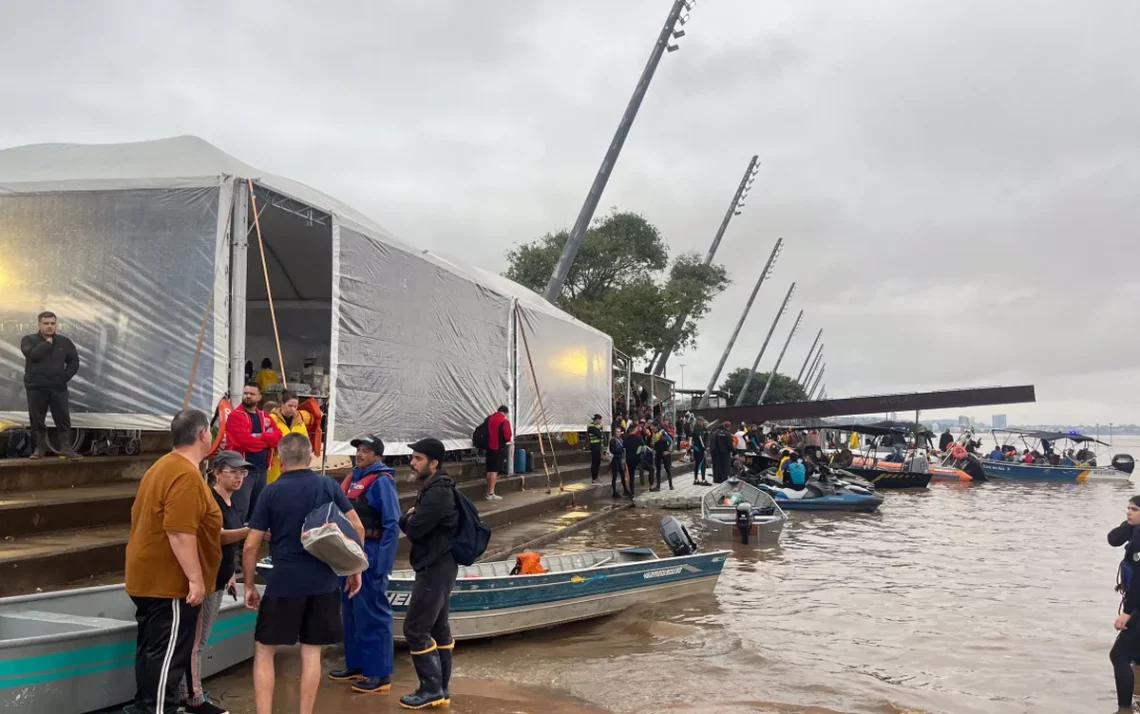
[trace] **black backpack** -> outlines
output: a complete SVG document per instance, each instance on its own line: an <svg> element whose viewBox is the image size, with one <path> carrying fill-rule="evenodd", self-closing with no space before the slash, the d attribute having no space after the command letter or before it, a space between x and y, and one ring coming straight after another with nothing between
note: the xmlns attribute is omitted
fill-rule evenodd
<svg viewBox="0 0 1140 714"><path fill-rule="evenodd" d="M480 425L476 427L472 435L472 442L475 448L482 450L486 450L489 445L489 418L483 421Z"/></svg>
<svg viewBox="0 0 1140 714"><path fill-rule="evenodd" d="M454 558L459 565L468 566L473 565L484 553L488 545L491 535L491 528L481 520L477 509L470 499L457 489L454 489L455 499L458 515L457 527L454 541L452 545L452 553Z"/></svg>
<svg viewBox="0 0 1140 714"><path fill-rule="evenodd" d="M32 455L35 449L35 441L31 429L15 428L6 430L7 441L5 454L7 458L26 458Z"/></svg>

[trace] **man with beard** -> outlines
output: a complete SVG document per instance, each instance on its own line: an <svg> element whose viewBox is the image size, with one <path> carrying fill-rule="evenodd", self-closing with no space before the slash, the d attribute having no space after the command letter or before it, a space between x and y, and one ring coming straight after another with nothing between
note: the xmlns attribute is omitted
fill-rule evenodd
<svg viewBox="0 0 1140 714"><path fill-rule="evenodd" d="M427 438L410 445L412 453L410 466L420 485L420 491L413 506L400 518L399 525L411 543L410 562L416 574L403 628L419 681L418 690L400 699L401 707L419 709L450 704L449 684L454 646L449 623L449 598L456 579L458 566L451 551L459 520L454 482L444 469L445 449L439 439Z"/></svg>
<svg viewBox="0 0 1140 714"><path fill-rule="evenodd" d="M267 474L272 454L282 437L273 419L258 407L261 397L260 389L255 382L249 382L243 389L241 407L232 411L227 418L225 435L228 448L239 453L250 465L248 473L239 490L233 494L232 501L235 510L246 522L254 510L256 502L267 482Z"/></svg>

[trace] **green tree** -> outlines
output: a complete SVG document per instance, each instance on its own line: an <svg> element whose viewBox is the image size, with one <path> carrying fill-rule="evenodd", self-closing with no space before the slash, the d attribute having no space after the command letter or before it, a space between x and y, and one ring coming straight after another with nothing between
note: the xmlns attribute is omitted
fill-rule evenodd
<svg viewBox="0 0 1140 714"><path fill-rule="evenodd" d="M792 378L776 373L765 399L765 404L776 404L806 401L807 395L803 388ZM720 390L729 393L729 405L734 404L743 387L749 372L748 368L740 367L729 373L721 385ZM741 405L756 405L761 394L768 379L769 373L763 372L755 372Z"/></svg>
<svg viewBox="0 0 1140 714"><path fill-rule="evenodd" d="M695 343L698 322L709 311L711 300L729 284L726 271L719 265L703 265L702 257L694 253L681 254L670 265L668 249L658 229L639 214L616 211L595 220L586 234L557 302L562 309L612 337L616 348L636 359L641 359L669 342L668 326L687 309L690 316L682 327L679 348ZM507 253L508 269L505 276L539 293L543 291L568 238L567 231L560 231L519 246Z"/></svg>

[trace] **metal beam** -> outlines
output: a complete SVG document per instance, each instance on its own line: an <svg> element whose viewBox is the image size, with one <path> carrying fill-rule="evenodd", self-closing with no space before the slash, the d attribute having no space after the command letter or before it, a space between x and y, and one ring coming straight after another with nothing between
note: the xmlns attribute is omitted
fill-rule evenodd
<svg viewBox="0 0 1140 714"><path fill-rule="evenodd" d="M814 400L814 396L816 393L826 369L826 362L821 367L819 372L808 395L808 400Z"/></svg>
<svg viewBox="0 0 1140 714"><path fill-rule="evenodd" d="M737 423L744 421L749 423L772 422L790 419L813 419L866 414L881 414L893 411L904 411L961 408L1036 402L1034 385L1022 385L1009 387L970 388L916 393L865 396L819 401L809 401L779 404L697 409L696 413L710 420L727 420Z"/></svg>
<svg viewBox="0 0 1140 714"><path fill-rule="evenodd" d="M744 384L738 396L734 406L741 406L745 394L756 372L756 370L780 319L785 312L797 284L793 282L790 287L772 324L752 366L746 377Z"/></svg>
<svg viewBox="0 0 1140 714"><path fill-rule="evenodd" d="M802 385L801 381L804 375L804 373L812 359L813 354L822 336L823 329L821 328L818 332L799 372L796 378L796 382Z"/></svg>
<svg viewBox="0 0 1140 714"><path fill-rule="evenodd" d="M586 198L544 292L545 298L552 304L556 302L588 228L600 199L658 65L666 49L675 49L677 45L670 45L669 41L682 10L686 8L686 0L675 0L644 69Z"/></svg>
<svg viewBox="0 0 1140 714"><path fill-rule="evenodd" d="M739 215L743 200L747 195L758 167L758 155L753 155L735 192L728 208L716 233L704 261L705 266L710 265L730 222L734 215ZM656 353L651 361L647 371L652 374L660 375L664 373L666 364L680 340L681 333L685 323L689 319L690 311L686 310L675 320L669 331L670 341L665 349Z"/></svg>
<svg viewBox="0 0 1140 714"><path fill-rule="evenodd" d="M782 246L782 238L778 238L763 270L756 283L726 347L700 401L700 406L707 406L710 395L713 390L740 331L749 313L758 292L761 286L769 275Z"/></svg>
<svg viewBox="0 0 1140 714"><path fill-rule="evenodd" d="M763 404L765 398L768 392L788 347L802 321L804 311L801 309L791 331L788 336L777 360L776 364L769 373L768 379L762 392L758 400L758 404Z"/></svg>
<svg viewBox="0 0 1140 714"><path fill-rule="evenodd" d="M811 366L801 386L803 388L805 396L807 395L808 387L811 384L816 371L821 363L824 345L821 345Z"/></svg>
<svg viewBox="0 0 1140 714"><path fill-rule="evenodd" d="M249 199L247 183L241 180L235 180L230 234L231 246L230 280L229 369L229 392L231 399L241 394L244 384L246 344L246 301L248 254L247 228Z"/></svg>

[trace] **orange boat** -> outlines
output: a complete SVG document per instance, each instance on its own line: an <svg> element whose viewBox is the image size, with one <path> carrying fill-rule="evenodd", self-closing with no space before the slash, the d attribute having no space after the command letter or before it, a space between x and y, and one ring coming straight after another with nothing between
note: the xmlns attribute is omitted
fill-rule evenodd
<svg viewBox="0 0 1140 714"><path fill-rule="evenodd" d="M933 480L969 482L973 481L972 477L963 470L951 467L930 465L930 472ZM854 456L852 463L858 466L893 471L901 471L903 465L896 462L889 462L882 459L870 458L863 456Z"/></svg>

